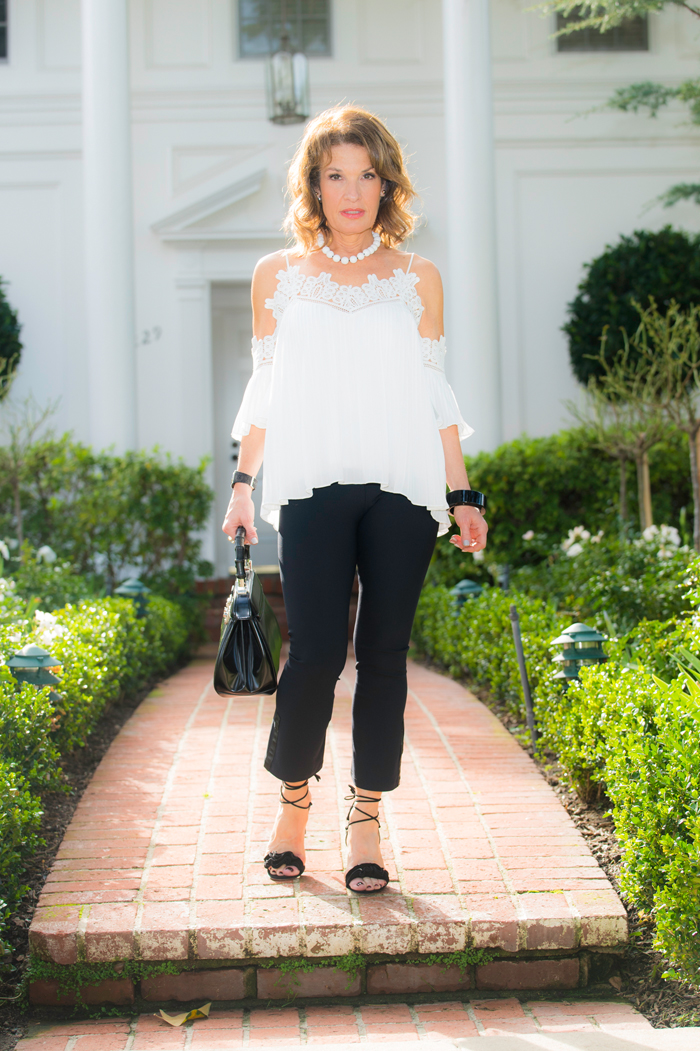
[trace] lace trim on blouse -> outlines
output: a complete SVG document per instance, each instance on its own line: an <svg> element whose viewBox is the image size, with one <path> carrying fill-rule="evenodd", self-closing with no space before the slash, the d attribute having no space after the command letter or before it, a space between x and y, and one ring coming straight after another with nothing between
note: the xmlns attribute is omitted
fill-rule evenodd
<svg viewBox="0 0 700 1051"><path fill-rule="evenodd" d="M371 274L367 282L361 286L351 285L342 285L332 281L329 274L309 275L301 274L299 265L277 272L278 285L273 297L265 301L265 306L272 310L274 318L279 322L286 308L294 298L323 302L346 312L352 312L379 302L397 300L404 302L413 315L417 326L420 322L424 308L415 286L419 279L417 274L398 269L394 270L393 277L380 279Z"/></svg>
<svg viewBox="0 0 700 1051"><path fill-rule="evenodd" d="M424 336L421 340L423 355L423 365L438 371L444 373L444 364L447 347L445 338L443 334L437 341Z"/></svg>
<svg viewBox="0 0 700 1051"><path fill-rule="evenodd" d="M263 365L272 363L276 345L276 332L259 339L253 335L251 349L253 360L253 367L254 371Z"/></svg>

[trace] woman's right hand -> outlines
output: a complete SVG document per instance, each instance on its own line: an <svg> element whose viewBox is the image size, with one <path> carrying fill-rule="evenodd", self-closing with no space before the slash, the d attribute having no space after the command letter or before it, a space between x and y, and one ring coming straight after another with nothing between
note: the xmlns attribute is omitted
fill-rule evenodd
<svg viewBox="0 0 700 1051"><path fill-rule="evenodd" d="M240 526L244 526L246 533L245 543L254 545L258 543L258 538L254 523L255 511L250 488L243 483L238 483L233 491L221 529L226 533L231 540L235 539L236 531ZM239 486L245 491L238 491Z"/></svg>

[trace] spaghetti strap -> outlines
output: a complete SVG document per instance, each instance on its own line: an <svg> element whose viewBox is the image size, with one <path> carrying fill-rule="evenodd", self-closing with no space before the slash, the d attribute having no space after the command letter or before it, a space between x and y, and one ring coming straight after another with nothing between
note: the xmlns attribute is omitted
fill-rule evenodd
<svg viewBox="0 0 700 1051"><path fill-rule="evenodd" d="M286 267L288 271L289 269L289 250L284 248L284 252L286 261Z"/></svg>
<svg viewBox="0 0 700 1051"><path fill-rule="evenodd" d="M410 258L408 267L406 271L406 275L410 272L415 253L412 253Z"/></svg>

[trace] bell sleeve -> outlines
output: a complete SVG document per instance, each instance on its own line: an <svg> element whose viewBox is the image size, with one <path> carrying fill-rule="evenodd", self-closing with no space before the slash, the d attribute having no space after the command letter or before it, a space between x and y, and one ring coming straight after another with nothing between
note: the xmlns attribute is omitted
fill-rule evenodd
<svg viewBox="0 0 700 1051"><path fill-rule="evenodd" d="M447 380L444 369L444 361L447 348L445 338L441 336L437 341L426 337L422 338L423 363L425 367L428 381L429 391L438 429L441 430L457 424L460 442L475 432L463 419L454 394Z"/></svg>
<svg viewBox="0 0 700 1051"><path fill-rule="evenodd" d="M276 343L276 333L260 339L252 337L253 374L247 384L241 404L233 425L231 436L236 440L240 440L249 433L251 426L266 428L270 399L273 360Z"/></svg>

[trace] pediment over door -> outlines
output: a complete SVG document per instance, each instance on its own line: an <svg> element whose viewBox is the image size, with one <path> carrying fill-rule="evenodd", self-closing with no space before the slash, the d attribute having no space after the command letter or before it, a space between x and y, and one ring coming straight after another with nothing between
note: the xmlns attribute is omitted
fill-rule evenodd
<svg viewBox="0 0 700 1051"><path fill-rule="evenodd" d="M281 187L276 186L268 167L259 156L251 158L248 163L223 173L208 182L207 192L203 193L201 185L187 195L177 208L151 224L151 228L164 242L187 245L247 241L281 241L283 237L280 227L283 215Z"/></svg>

